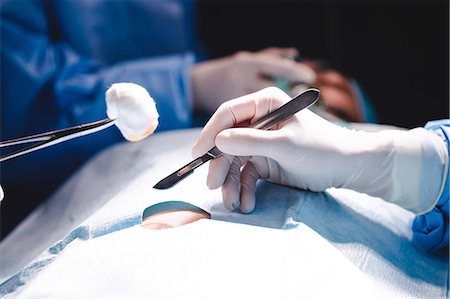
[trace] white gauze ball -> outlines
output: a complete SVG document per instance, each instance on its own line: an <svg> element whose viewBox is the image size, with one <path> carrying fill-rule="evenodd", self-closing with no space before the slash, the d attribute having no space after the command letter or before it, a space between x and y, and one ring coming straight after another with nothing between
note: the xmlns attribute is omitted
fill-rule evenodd
<svg viewBox="0 0 450 299"><path fill-rule="evenodd" d="M152 134L158 125L158 119L159 115L157 111L155 103L153 99L149 94L146 89L139 85L132 83L115 83L106 91L105 96L107 108L107 114L110 119L115 119L117 123L115 123L124 137L129 141L139 141Z"/></svg>

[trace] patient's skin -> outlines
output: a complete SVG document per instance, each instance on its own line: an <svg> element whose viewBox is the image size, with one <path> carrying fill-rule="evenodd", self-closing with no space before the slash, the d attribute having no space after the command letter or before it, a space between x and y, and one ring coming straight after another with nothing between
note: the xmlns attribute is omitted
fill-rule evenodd
<svg viewBox="0 0 450 299"><path fill-rule="evenodd" d="M186 210L179 210L175 211L165 211L154 214L147 217L143 219L141 226L147 229L154 230L169 228L173 228L188 224L201 219L211 219L211 215L206 212Z"/></svg>

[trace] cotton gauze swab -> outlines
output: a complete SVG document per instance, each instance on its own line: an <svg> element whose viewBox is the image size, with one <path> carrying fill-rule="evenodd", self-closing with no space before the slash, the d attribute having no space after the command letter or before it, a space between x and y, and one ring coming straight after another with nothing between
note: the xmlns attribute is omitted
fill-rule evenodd
<svg viewBox="0 0 450 299"><path fill-rule="evenodd" d="M107 114L110 119L116 119L116 125L119 129L124 137L129 141L139 141L152 134L158 125L158 119L159 115L156 108L153 98L149 94L146 89L139 85L131 83L115 83L106 92L106 96Z"/></svg>

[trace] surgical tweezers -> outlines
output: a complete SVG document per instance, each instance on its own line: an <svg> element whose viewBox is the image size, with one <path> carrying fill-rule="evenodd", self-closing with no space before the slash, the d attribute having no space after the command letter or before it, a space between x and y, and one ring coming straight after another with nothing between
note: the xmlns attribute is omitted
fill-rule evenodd
<svg viewBox="0 0 450 299"><path fill-rule="evenodd" d="M17 151L4 155L0 157L0 162L2 162L28 153L54 145L65 141L100 131L109 127L115 124L115 120L107 118L102 120L68 128L33 135L24 137L17 138L0 142L0 148L35 142L40 142L33 145Z"/></svg>

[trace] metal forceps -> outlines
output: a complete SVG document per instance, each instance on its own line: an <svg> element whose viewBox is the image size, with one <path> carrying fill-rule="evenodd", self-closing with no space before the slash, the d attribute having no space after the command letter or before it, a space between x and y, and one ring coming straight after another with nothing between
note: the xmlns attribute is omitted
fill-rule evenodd
<svg viewBox="0 0 450 299"><path fill-rule="evenodd" d="M37 134L29 136L12 139L0 142L0 149L11 146L35 142L40 142L33 145L17 151L4 155L0 157L0 163L10 159L35 151L72 139L100 131L109 127L115 124L115 120L107 118L102 120L89 123L68 128Z"/></svg>

